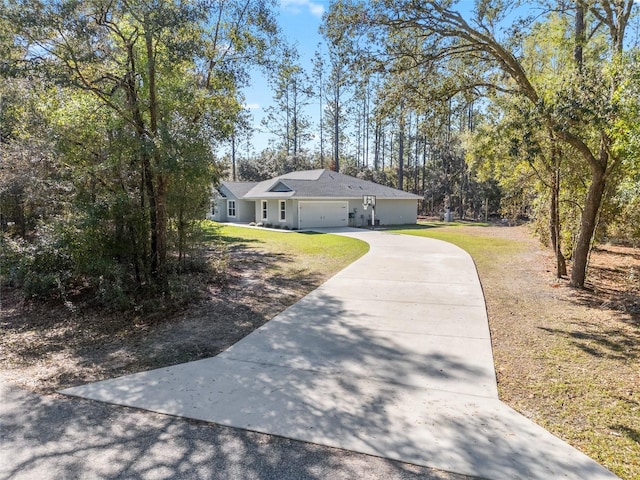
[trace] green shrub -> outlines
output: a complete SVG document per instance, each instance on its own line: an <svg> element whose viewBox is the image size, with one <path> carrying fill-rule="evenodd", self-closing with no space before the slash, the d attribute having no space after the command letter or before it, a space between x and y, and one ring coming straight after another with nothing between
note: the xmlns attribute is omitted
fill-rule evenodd
<svg viewBox="0 0 640 480"><path fill-rule="evenodd" d="M73 281L73 268L71 255L67 245L61 239L57 231L57 225L52 224L38 226L31 243L19 238L8 238L4 235L2 240L3 246L2 253L3 277L9 284L20 288L27 297L42 298L64 297L65 287Z"/></svg>
<svg viewBox="0 0 640 480"><path fill-rule="evenodd" d="M95 224L88 225L76 217L75 222L69 219L57 219L47 224L40 225L28 240L2 233L0 237L0 283L20 289L25 298L45 300L58 300L74 310L77 306L92 306L114 311L126 311L147 312L173 309L207 293L209 285L227 283L228 254L223 244L214 245L209 241L180 255L170 256L168 264L168 291L162 291L142 269L141 264L137 270L130 254L115 248L109 234L107 221L102 226Z"/></svg>

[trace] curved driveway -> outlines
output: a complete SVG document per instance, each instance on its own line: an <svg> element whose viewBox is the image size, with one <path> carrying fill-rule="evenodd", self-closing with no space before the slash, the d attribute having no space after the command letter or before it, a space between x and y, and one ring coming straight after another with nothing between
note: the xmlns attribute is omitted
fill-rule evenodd
<svg viewBox="0 0 640 480"><path fill-rule="evenodd" d="M500 402L498 398L484 298L473 261L465 252L450 244L432 239L361 230L336 229L329 231L369 242L371 251L272 320L216 357L65 390L66 394L257 431L489 479L548 478L600 479L615 478L610 472Z"/></svg>

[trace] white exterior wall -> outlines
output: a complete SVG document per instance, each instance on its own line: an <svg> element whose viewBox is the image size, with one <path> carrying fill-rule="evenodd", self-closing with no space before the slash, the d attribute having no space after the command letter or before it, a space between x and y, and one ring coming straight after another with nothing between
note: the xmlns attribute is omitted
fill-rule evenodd
<svg viewBox="0 0 640 480"><path fill-rule="evenodd" d="M255 220L254 202L252 201L240 200L236 199L236 219L230 218L229 221L233 221L241 223L247 223L254 222Z"/></svg>
<svg viewBox="0 0 640 480"><path fill-rule="evenodd" d="M371 212L370 208L365 211L362 204L362 199L355 200L351 199L353 200L349 200L349 212L354 213L355 208L355 217L349 220L349 226L356 227L367 227L367 220L370 216Z"/></svg>
<svg viewBox="0 0 640 480"><path fill-rule="evenodd" d="M254 221L254 209L253 202L250 202L233 198L227 198L222 200L219 212L220 222L226 222L249 223ZM228 215L228 207L229 201L235 201L236 207L236 215L233 217Z"/></svg>
<svg viewBox="0 0 640 480"><path fill-rule="evenodd" d="M380 219L380 225L392 225L415 224L417 221L417 200L413 199L403 200L381 200L377 202L376 209L376 219Z"/></svg>
<svg viewBox="0 0 640 480"><path fill-rule="evenodd" d="M348 201L339 199L327 200L310 200L307 199L299 201L297 210L298 216L296 220L298 228L303 229L318 227L348 226Z"/></svg>
<svg viewBox="0 0 640 480"><path fill-rule="evenodd" d="M280 222L279 217L280 199L267 199L268 211L268 220L262 220L262 200L248 200L236 199L227 191L223 191L228 198L217 198L213 220L221 222L234 222L243 223L258 222L269 223L273 226L287 227L291 229L298 229L299 200L286 199L286 221ZM379 220L380 225L390 225L415 224L417 220L417 201L411 199L403 200L388 200L378 199L376 209L376 220ZM366 227L371 217L371 206L365 212L361 199L349 199L348 204L348 213L355 213L354 219L348 219L348 226ZM236 218L228 218L227 203L228 199L236 200ZM335 199L334 201L347 201L345 200Z"/></svg>
<svg viewBox="0 0 640 480"><path fill-rule="evenodd" d="M290 229L298 229L298 200L287 200L287 224Z"/></svg>

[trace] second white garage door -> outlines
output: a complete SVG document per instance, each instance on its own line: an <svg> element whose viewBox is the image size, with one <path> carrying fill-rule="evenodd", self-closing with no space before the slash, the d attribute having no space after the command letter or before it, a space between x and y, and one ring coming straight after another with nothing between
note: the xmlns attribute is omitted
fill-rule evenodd
<svg viewBox="0 0 640 480"><path fill-rule="evenodd" d="M322 202L301 201L299 204L299 228L302 229L322 227L327 227L348 226L348 202L342 201L330 202L332 201Z"/></svg>

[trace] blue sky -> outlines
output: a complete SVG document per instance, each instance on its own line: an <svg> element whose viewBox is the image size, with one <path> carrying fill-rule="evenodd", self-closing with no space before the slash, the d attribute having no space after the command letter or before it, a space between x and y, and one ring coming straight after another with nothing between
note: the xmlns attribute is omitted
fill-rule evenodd
<svg viewBox="0 0 640 480"><path fill-rule="evenodd" d="M311 74L311 63L319 44L323 40L318 30L322 22L322 16L329 9L330 0L280 0L278 21L283 33L289 44L296 45L300 58L301 65ZM252 143L256 154L267 147L269 140L272 136L266 132L260 123L264 115L264 109L272 103L272 93L265 77L256 72L252 77L251 85L244 90L245 96L245 104L253 116L255 132ZM319 119L319 106L316 99L306 108L313 124L317 123ZM473 5L473 0L463 0L458 3L458 8L465 10ZM311 142L305 146L313 150L315 144ZM246 156L246 148L240 150L240 156Z"/></svg>
<svg viewBox="0 0 640 480"><path fill-rule="evenodd" d="M329 9L330 0L280 0L278 22L288 43L297 47L301 65L311 74L311 63L319 44L323 40L318 30L322 22L322 16ZM252 76L251 85L244 89L246 107L252 114L255 131L252 143L256 154L267 147L271 135L265 132L260 122L264 115L264 109L272 103L272 97L273 93L270 89L266 78L256 71ZM307 108L308 114L315 125L319 119L319 106L316 99ZM455 8L464 14L472 9L474 2L470 0L459 0ZM525 3L511 14L515 15L528 10L530 6ZM246 156L246 147L240 150L240 156ZM313 141L305 147L314 149ZM637 4L640 0L636 0Z"/></svg>
<svg viewBox="0 0 640 480"><path fill-rule="evenodd" d="M328 9L329 0L280 0L280 5L278 21L288 43L296 45L299 53L302 66L310 72L310 64L316 50L322 38L318 31L322 18L323 13ZM246 106L252 113L256 130L253 141L255 151L259 152L268 146L269 134L259 132L262 128L260 124L264 110L272 101L272 93L265 78L256 72L252 77L252 84L244 90ZM311 105L312 121L317 121L319 105Z"/></svg>

